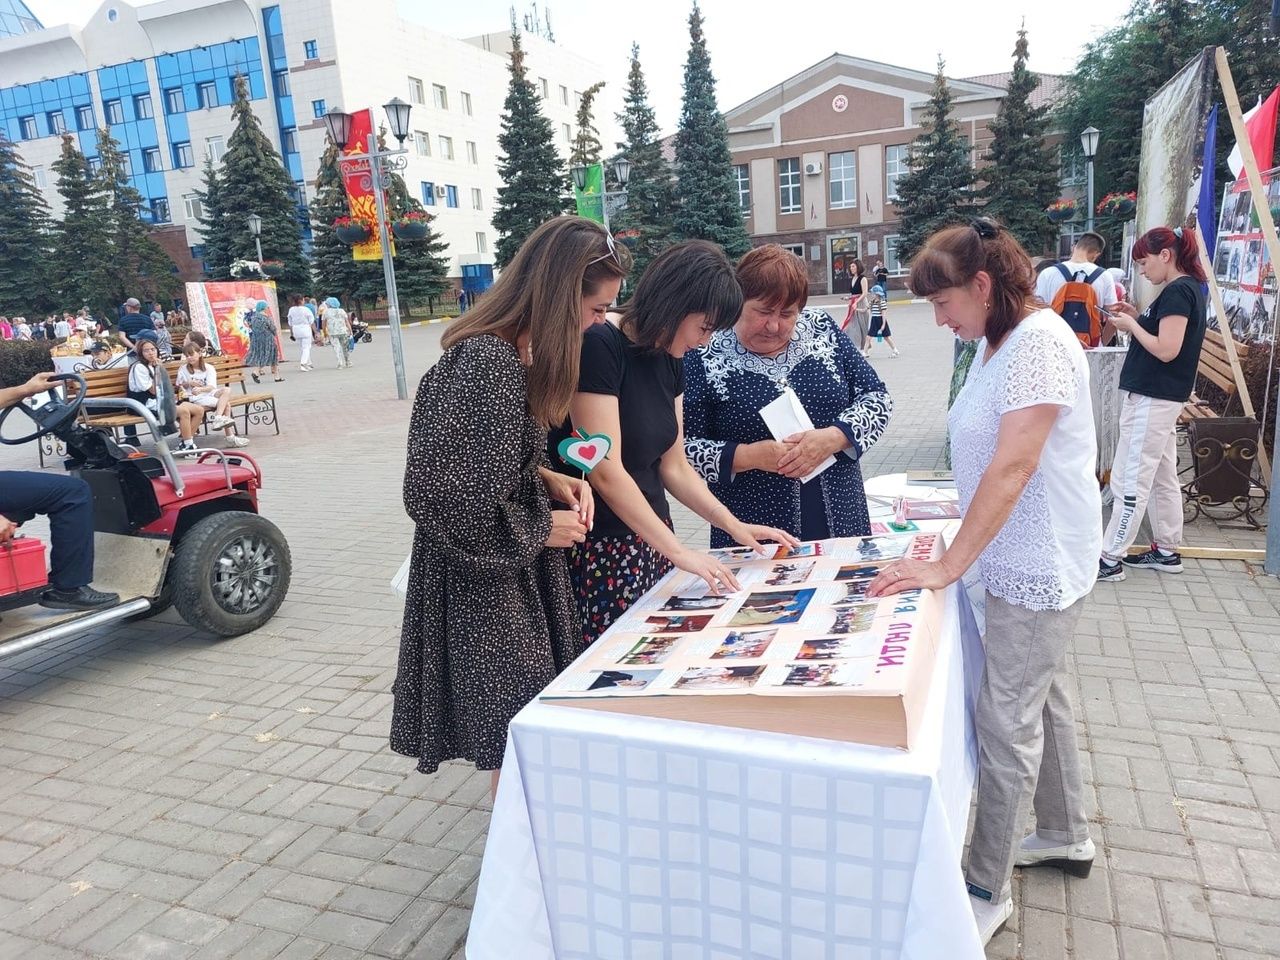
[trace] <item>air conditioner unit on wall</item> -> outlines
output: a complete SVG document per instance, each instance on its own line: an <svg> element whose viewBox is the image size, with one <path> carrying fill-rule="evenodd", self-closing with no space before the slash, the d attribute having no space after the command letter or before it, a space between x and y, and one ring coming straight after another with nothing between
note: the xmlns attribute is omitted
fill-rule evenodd
<svg viewBox="0 0 1280 960"><path fill-rule="evenodd" d="M435 195L439 198L443 198L447 196L447 190L445 186L441 185L435 187Z"/></svg>
<svg viewBox="0 0 1280 960"><path fill-rule="evenodd" d="M804 170L805 174L812 176L821 174L823 170L822 162L812 162L806 164Z"/></svg>

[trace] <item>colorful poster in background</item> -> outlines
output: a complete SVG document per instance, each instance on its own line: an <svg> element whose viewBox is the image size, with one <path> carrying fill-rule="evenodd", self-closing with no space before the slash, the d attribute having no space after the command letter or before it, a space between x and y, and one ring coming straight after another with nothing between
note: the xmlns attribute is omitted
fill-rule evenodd
<svg viewBox="0 0 1280 960"><path fill-rule="evenodd" d="M1271 340L1277 312L1277 277L1269 255L1247 180L1242 178L1226 185L1218 221L1217 242L1213 264L1227 314L1228 325L1236 339L1246 343ZM1280 167L1260 172L1273 215L1280 215ZM1211 315L1210 324L1221 329L1220 319Z"/></svg>
<svg viewBox="0 0 1280 960"><path fill-rule="evenodd" d="M224 355L243 359L249 348L249 328L247 320L259 300L267 301L269 314L276 323L277 356L283 359L283 351L279 336L280 314L275 283L270 281L229 281L225 282L186 283L185 288L192 329L205 334L214 348Z"/></svg>
<svg viewBox="0 0 1280 960"><path fill-rule="evenodd" d="M602 164L594 164L586 167L586 178L583 188L574 190L576 205L578 215L605 225L604 206L604 168Z"/></svg>
<svg viewBox="0 0 1280 960"><path fill-rule="evenodd" d="M380 239L376 231L376 199L373 189L373 180L370 170L370 161L346 159L347 155L364 153L367 148L369 135L373 132L371 114L369 108L352 113L348 143L343 147L339 165L348 200L350 214L352 218L363 220L374 226L374 231L368 240L353 246L353 259L357 261L380 261L382 256ZM391 251L394 256L394 242Z"/></svg>

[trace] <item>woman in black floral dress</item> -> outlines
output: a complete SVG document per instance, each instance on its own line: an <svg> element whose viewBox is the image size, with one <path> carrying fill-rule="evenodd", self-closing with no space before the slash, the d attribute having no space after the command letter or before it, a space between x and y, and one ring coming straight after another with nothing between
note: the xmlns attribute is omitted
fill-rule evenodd
<svg viewBox="0 0 1280 960"><path fill-rule="evenodd" d="M494 772L501 766L509 720L582 651L581 632L562 549L583 540L595 511L588 485L546 469L546 427L565 418L577 382L582 330L603 319L630 265L625 250L615 250L599 225L577 217L560 217L535 230L488 294L444 334L444 355L420 382L410 425L403 499L416 526L396 682L390 742L393 750L417 758L419 772L432 773L445 759L462 758ZM553 500L569 509L552 509Z"/></svg>

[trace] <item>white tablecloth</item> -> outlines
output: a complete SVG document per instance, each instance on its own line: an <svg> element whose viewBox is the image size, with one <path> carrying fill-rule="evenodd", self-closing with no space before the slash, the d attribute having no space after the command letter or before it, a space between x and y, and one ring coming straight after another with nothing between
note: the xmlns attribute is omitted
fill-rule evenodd
<svg viewBox="0 0 1280 960"><path fill-rule="evenodd" d="M982 666L981 646L967 600L955 585L949 589L930 699L918 745L912 752L532 703L513 720L487 842L467 948L468 960L641 960L725 960L729 958L967 960L983 957L959 864L977 763L972 709Z"/></svg>
<svg viewBox="0 0 1280 960"><path fill-rule="evenodd" d="M1119 376L1128 351L1128 347L1100 347L1085 351L1090 373L1090 389L1097 445L1097 475L1101 481L1106 479L1110 472L1120 431L1120 417Z"/></svg>

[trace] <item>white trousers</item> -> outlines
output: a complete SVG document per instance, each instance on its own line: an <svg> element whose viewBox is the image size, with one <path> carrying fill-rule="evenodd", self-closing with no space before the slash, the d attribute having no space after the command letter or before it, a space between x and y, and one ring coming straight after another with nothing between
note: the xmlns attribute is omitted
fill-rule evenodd
<svg viewBox="0 0 1280 960"><path fill-rule="evenodd" d="M310 365L310 359L313 342L313 334L310 326L298 326L292 328L291 332L300 349L299 366L305 367Z"/></svg>
<svg viewBox="0 0 1280 960"><path fill-rule="evenodd" d="M1144 512L1149 518L1154 543L1167 550L1176 551L1181 544L1183 532L1183 503L1177 475L1176 423L1184 404L1177 401L1162 400L1123 391L1119 438L1111 471L1110 485L1114 496L1114 506L1103 541L1102 555L1113 561L1123 557L1136 538Z"/></svg>

